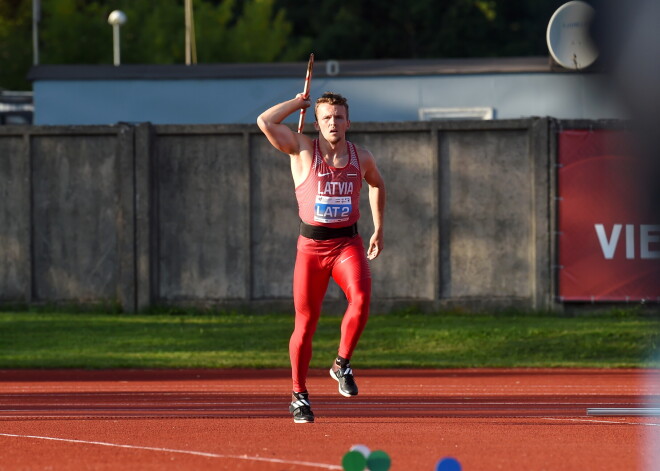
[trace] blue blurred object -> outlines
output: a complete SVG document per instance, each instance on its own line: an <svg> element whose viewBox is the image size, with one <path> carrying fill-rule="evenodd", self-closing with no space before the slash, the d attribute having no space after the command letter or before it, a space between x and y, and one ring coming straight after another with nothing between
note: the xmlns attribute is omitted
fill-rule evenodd
<svg viewBox="0 0 660 471"><path fill-rule="evenodd" d="M440 460L437 464L436 471L461 471L461 466L459 462L455 458L451 457L445 457Z"/></svg>

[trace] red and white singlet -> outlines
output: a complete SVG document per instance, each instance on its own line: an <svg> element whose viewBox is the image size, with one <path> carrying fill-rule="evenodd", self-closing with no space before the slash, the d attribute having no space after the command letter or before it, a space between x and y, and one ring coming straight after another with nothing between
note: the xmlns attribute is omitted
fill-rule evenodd
<svg viewBox="0 0 660 471"><path fill-rule="evenodd" d="M321 155L317 138L313 141L314 153L313 163L308 176L295 190L299 208L299 217L305 224L339 228L350 226L357 222L359 218L359 197L362 184L362 178L357 151L354 145L347 141L347 146L349 153L349 162L344 168L337 168L327 165Z"/></svg>

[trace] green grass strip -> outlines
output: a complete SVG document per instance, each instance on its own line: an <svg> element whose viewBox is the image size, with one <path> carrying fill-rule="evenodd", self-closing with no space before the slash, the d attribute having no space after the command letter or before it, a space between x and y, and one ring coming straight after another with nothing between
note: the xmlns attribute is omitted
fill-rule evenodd
<svg viewBox="0 0 660 471"><path fill-rule="evenodd" d="M361 368L538 367L660 367L660 319L628 311L613 311L606 314L571 317L539 313L510 313L488 314L443 313L427 314L403 312L385 315L372 315L353 358L354 365ZM289 314L252 315L236 313L168 313L146 314L43 312L0 312L0 368L239 368L258 368L289 367L288 344L293 325L293 316ZM315 337L312 368L326 367L336 354L341 317L323 315Z"/></svg>

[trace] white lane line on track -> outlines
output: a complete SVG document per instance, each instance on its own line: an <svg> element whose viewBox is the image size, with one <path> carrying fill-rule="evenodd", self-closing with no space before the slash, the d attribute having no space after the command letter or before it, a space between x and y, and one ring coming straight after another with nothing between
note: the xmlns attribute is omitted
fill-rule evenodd
<svg viewBox="0 0 660 471"><path fill-rule="evenodd" d="M584 422L591 423L601 423L623 425L636 425L656 427L660 427L659 423L633 422L628 422L612 420L593 419L573 418L546 417L545 417L543 418L547 420L562 421Z"/></svg>
<svg viewBox="0 0 660 471"><path fill-rule="evenodd" d="M106 442L89 441L74 439L69 439L54 437L25 435L21 435L4 433L0 433L0 436L15 438L21 438L36 439L52 441L103 446L129 449L193 455L211 458L232 459L251 461L274 463L280 464L305 466L314 468L334 470L343 470L341 466L301 461L296 461L240 455L224 455L220 454L187 450L132 445L118 444Z"/></svg>

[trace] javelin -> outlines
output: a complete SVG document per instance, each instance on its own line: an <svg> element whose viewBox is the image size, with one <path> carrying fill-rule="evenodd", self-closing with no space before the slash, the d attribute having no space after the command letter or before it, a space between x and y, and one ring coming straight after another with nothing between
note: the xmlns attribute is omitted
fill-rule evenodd
<svg viewBox="0 0 660 471"><path fill-rule="evenodd" d="M305 100L309 98L309 93L311 82L313 65L314 63L314 55L315 54L311 53L309 58L304 86L303 97ZM300 112L298 127L298 133L302 133L305 117L306 110L304 107Z"/></svg>

